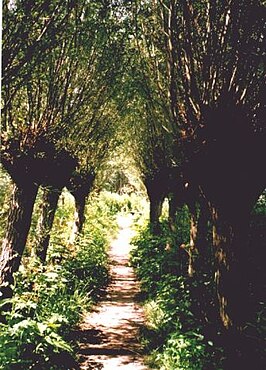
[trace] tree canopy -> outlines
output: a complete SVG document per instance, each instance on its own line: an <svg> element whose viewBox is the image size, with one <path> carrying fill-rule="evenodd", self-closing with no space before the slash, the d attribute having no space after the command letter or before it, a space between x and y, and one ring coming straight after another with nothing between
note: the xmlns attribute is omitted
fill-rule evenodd
<svg viewBox="0 0 266 370"><path fill-rule="evenodd" d="M249 251L247 242L252 208L265 188L266 174L263 170L266 152L265 119L265 2L261 0L218 1L200 0L106 0L58 1L4 0L3 5L1 163L13 181L13 192L0 261L0 282L8 297L12 295L13 274L17 271L24 251L39 187L44 187L43 225L48 225L42 233L46 237L51 231L53 216L48 223L44 220L49 214L49 195L58 194L53 200L55 213L59 196L65 186L74 195L79 216L75 221L78 232L82 230L86 200L94 181L98 190L106 180L110 189L137 189L126 168L139 175L150 201L150 231L158 236L162 232L160 220L164 198L169 198L169 227L178 230L173 224L181 206L187 204L190 226L190 265L192 272L192 249L198 249L204 255L204 242L212 230L212 251L210 269L214 269L220 316L223 326L233 336L241 331L252 310L249 300L249 282L246 273Z"/></svg>

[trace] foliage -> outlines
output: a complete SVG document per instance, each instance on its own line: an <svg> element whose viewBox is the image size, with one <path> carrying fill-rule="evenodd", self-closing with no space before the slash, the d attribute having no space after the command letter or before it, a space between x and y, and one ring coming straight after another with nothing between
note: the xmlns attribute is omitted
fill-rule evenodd
<svg viewBox="0 0 266 370"><path fill-rule="evenodd" d="M264 191L260 196L257 201L253 209L253 215L257 215L264 216L265 218L266 214L266 190L264 190Z"/></svg>
<svg viewBox="0 0 266 370"><path fill-rule="evenodd" d="M158 2L137 0L124 6L124 1L86 1L76 5L73 1L18 1L4 1L3 46L3 154L12 154L8 163L18 175L27 169L28 179L34 180L28 164L31 150L34 159L51 154L51 146L56 153L61 147L77 156L82 166L99 168L119 141L125 142L136 162L143 179L154 180L159 173L156 189L168 191L169 172L173 169L188 172L189 182L200 188L207 202L222 205L229 210L241 214L242 205L246 206L252 191L257 194L265 180L262 169L264 155L263 118L263 72L265 17L265 4L262 0L215 2L198 0L185 2L163 0ZM49 314L63 313L67 320L63 320L56 335L78 320L76 307L81 307L85 291L95 298L107 279L106 254L105 246L110 234L105 231L107 226L114 226L114 214L119 211L135 211L135 203L129 195L119 197L105 193L104 199L95 194L87 209L89 225L72 250L67 247L72 208L59 207L51 239L48 265L44 271L31 258L31 243L35 236L35 216L22 271L17 274L16 290L21 299L30 302L32 314L31 319L21 316L22 327L35 338L51 335L48 329L39 331L38 320L48 327L46 312L41 302L45 302ZM155 238L145 229L133 243L139 247L132 253L132 263L136 268L146 295L156 314L154 329L159 330L164 352L156 358L164 362L166 367L201 368L207 344L204 336L195 330L196 322L201 325L206 319L206 310L200 309L213 288L209 272L195 281L180 277L186 271L187 259L186 252L179 249L180 244L187 244L189 239L188 212L182 209L176 235L169 234L165 222L162 226L163 235ZM265 194L262 194L253 211L250 241L253 245L251 263L245 271L254 266L250 290L261 290L263 253L261 246L265 240ZM120 190L132 184L118 165L106 189ZM3 324L3 333L17 323L10 318L8 325ZM7 212L6 201L0 215L5 219ZM4 183L0 183L0 196L2 204ZM15 317L17 304L15 295L13 307ZM52 351L43 343L43 351ZM237 254L231 260L238 260Z"/></svg>
<svg viewBox="0 0 266 370"><path fill-rule="evenodd" d="M11 80L17 95L14 95L9 81L4 87L4 122L3 129L8 132L10 126L23 134L23 126L30 128L33 135L39 135L42 129L49 130L55 140L62 137L66 126L70 126L76 133L81 130L73 122L80 123L85 116L87 138L95 126L95 120L99 121L98 111L101 110L100 117L103 113L99 106L106 108L105 104L110 95L109 87L113 86L119 68L112 68L118 61L121 55L122 47L122 32L111 10L99 2L95 1L76 4L68 1L60 3L56 2L38 2L34 5L18 1L13 8L4 7L5 22L3 35L4 43L4 66L16 70L15 66L28 69L23 75L28 83L18 83L18 72L11 74L17 78ZM51 128L60 125L60 131L54 132ZM53 111L53 115L46 115L47 109ZM29 44L25 41L29 35L32 39ZM84 137L83 129L80 138ZM12 105L9 98L12 97ZM5 78L10 74L6 73Z"/></svg>
<svg viewBox="0 0 266 370"><path fill-rule="evenodd" d="M23 259L23 263L19 271L15 275L15 286L13 299L2 302L1 310L7 304L11 305L12 309L6 317L6 322L1 324L0 341L0 369L7 370L13 368L58 369L65 365L63 360L73 362L73 343L69 341L71 329L77 324L83 311L89 309L93 301L97 299L108 281L107 247L115 225L114 211L106 203L106 196L94 196L87 206L87 221L83 235L79 235L75 245L67 247L67 233L65 229L73 216L70 199L64 194L64 203L61 199L52 236L52 241L47 266L42 265L28 253Z"/></svg>
<svg viewBox="0 0 266 370"><path fill-rule="evenodd" d="M65 352L72 353L71 347L62 337L58 332L62 328L62 324L66 322L66 317L54 314L47 319L39 320L36 318L25 317L23 314L23 309L28 310L29 308L34 309L34 305L29 301L25 302L21 299L17 298L13 309L8 320L8 324L1 324L0 347L0 369L9 369L15 366L21 368L32 368L49 369L58 368L53 363L53 359L58 354Z"/></svg>
<svg viewBox="0 0 266 370"><path fill-rule="evenodd" d="M138 171L131 155L128 155L128 148L124 145L127 139L124 138L126 134L128 137L128 132L125 128L125 123L123 118L121 112L117 111L114 119L119 121L116 134L117 142L114 150L109 150L107 159L98 169L97 176L95 184L95 188L102 191L105 190L109 192L121 194L130 194L134 193L141 194L143 191L143 185L140 180L139 171Z"/></svg>
<svg viewBox="0 0 266 370"><path fill-rule="evenodd" d="M178 212L176 217L177 223L177 233L170 233L166 219L162 220L161 225L162 233L158 236L154 236L147 224L140 226L137 236L131 242L136 248L131 251L131 263L136 268L137 274L141 281L143 286L143 290L150 295L154 294L158 287L158 283L161 281L162 277L171 274L178 276L185 270L187 262L186 255L179 247L182 244L187 244L189 241L189 229L188 218L189 216L187 207L185 206Z"/></svg>
<svg viewBox="0 0 266 370"><path fill-rule="evenodd" d="M197 276L197 281L186 276L186 261L181 253L180 242L184 241L183 237L187 234L188 225L186 221L179 229L179 236L171 235L164 222L163 233L159 236L153 236L147 226L140 231L132 243L135 247L131 253L131 261L141 282L141 286L145 299L144 305L147 319L147 328L143 329L144 342L150 355L148 361L157 368L166 370L187 369L206 369L213 365L216 370L220 368L219 362L222 357L220 349L214 346L207 334L204 325L213 319L212 305L214 289L211 275ZM184 207L183 213L180 217L186 218L186 210ZM207 309L206 302L210 304L211 308Z"/></svg>
<svg viewBox="0 0 266 370"><path fill-rule="evenodd" d="M110 216L114 216L116 213L121 212L133 212L131 213L140 212L144 212L145 208L146 208L146 204L144 204L143 197L135 194L134 193L130 194L125 193L120 195L116 193L111 193L107 191L103 191L101 195L102 196L105 203L105 207L109 208L108 209L108 212L110 212Z"/></svg>
<svg viewBox="0 0 266 370"><path fill-rule="evenodd" d="M100 240L99 235L96 235L94 239L88 238L81 238L78 242L78 250L75 255L68 259L64 264L64 270L63 272L64 278L71 283L66 286L70 294L75 294L75 292L85 293L89 293L91 298L97 298L102 288L105 287L108 281L108 277L107 258L105 240Z"/></svg>
<svg viewBox="0 0 266 370"><path fill-rule="evenodd" d="M205 359L208 356L206 350L207 350L206 346L203 341L203 336L199 335L196 333L190 333L182 334L175 332L170 335L168 340L163 348L163 353L161 354L156 351L152 356L155 356L154 361L158 365L161 370L201 370L206 369L206 363ZM212 345L210 341L209 345Z"/></svg>
<svg viewBox="0 0 266 370"><path fill-rule="evenodd" d="M137 269L137 274L141 282L143 291L149 295L153 295L157 289L162 276L166 274L172 266L171 267L172 263L168 264L169 260L168 252L165 250L167 243L167 237L154 237L150 231L147 227L137 238L133 239L132 244L139 247L137 249L133 249L131 253L131 262L133 266ZM174 251L170 251L172 262L173 260L173 268L177 267L175 262L176 258L176 251L172 250Z"/></svg>

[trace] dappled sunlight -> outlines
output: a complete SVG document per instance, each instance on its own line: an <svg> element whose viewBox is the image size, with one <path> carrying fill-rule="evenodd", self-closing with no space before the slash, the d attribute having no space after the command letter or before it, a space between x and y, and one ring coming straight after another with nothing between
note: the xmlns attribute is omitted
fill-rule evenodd
<svg viewBox="0 0 266 370"><path fill-rule="evenodd" d="M118 215L118 222L120 229L119 235L117 239L113 241L109 253L111 264L110 270L111 278L111 282L107 290L107 293L103 301L97 306L93 312L86 315L77 334L77 338L80 345L79 356L81 365L81 369L94 369L113 370L118 369L131 370L144 370L148 369L143 362L142 348L139 339L139 329L144 323L144 319L143 312L137 301L136 297L140 291L138 282L136 281L133 270L128 264L129 254L131 247L129 243L134 233L131 228L133 217L132 215Z"/></svg>

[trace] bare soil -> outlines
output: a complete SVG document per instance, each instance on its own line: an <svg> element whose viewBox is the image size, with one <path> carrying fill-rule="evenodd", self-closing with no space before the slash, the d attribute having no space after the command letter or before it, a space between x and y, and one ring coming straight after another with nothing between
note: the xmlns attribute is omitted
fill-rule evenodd
<svg viewBox="0 0 266 370"><path fill-rule="evenodd" d="M144 323L144 317L142 309L137 300L137 296L139 292L139 285L137 281L132 268L128 265L130 248L130 240L133 236L133 232L130 227L132 222L132 217L129 215L118 219L120 230L118 237L112 244L110 248L109 255L111 267L111 282L107 289L107 293L103 300L98 304L94 311L86 315L78 330L79 346L79 357L80 369L111 370L121 369L126 370L148 370L148 368L143 362L142 347L139 340L139 329Z"/></svg>

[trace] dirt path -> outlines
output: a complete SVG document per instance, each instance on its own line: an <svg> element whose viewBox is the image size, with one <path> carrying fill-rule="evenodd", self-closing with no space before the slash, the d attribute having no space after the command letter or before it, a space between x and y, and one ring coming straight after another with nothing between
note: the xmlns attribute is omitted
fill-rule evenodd
<svg viewBox="0 0 266 370"><path fill-rule="evenodd" d="M110 370L122 369L125 370L149 370L143 363L143 359L141 353L142 349L138 339L139 328L143 323L144 320L141 308L136 301L136 295L139 291L139 286L135 278L132 268L128 266L128 262L130 247L129 243L133 233L130 227L132 220L130 216L118 218L120 229L118 237L112 244L110 250L109 255L111 263L111 276L112 280L107 290L107 295L101 303L97 306L95 311L86 316L80 328L80 337L79 341L80 345L79 356L81 369Z"/></svg>

